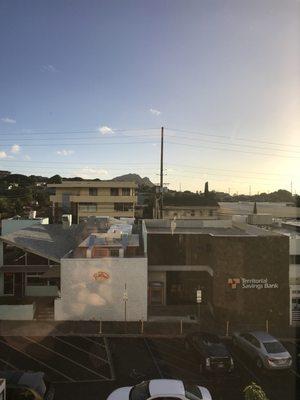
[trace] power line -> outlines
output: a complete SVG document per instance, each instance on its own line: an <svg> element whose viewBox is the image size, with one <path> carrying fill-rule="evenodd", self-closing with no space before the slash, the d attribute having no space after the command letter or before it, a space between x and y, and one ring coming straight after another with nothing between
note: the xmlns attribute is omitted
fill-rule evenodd
<svg viewBox="0 0 300 400"><path fill-rule="evenodd" d="M213 150L217 150L235 152L240 153L251 154L267 156L275 157L288 158L300 159L300 157L289 156L274 154L266 153L262 153L250 151L239 150L235 149L219 148L208 146L199 146L185 143L181 143L170 141L168 141L169 144L173 144L183 146L191 147L194 149L200 148L203 149L203 148Z"/></svg>
<svg viewBox="0 0 300 400"><path fill-rule="evenodd" d="M189 130L174 128L168 128L168 130L181 132L186 133L190 133L203 136L216 137L221 138L232 139L232 137L231 136L217 135L213 134L205 133L201 131ZM300 147L300 145L297 145L293 144L289 145L285 143L274 142L256 139L250 139L238 137L234 137L234 140L248 141L251 142L269 144L291 147Z"/></svg>
<svg viewBox="0 0 300 400"><path fill-rule="evenodd" d="M230 143L215 141L207 140L200 138L194 138L186 137L182 138L174 136L173 137L180 140L181 139L198 142L205 142L220 145L245 147L250 148L265 150L265 147L254 146L246 144ZM280 149L272 148L268 148L268 150L278 151L282 152L299 153L300 155L300 151L296 151Z"/></svg>
<svg viewBox="0 0 300 400"><path fill-rule="evenodd" d="M46 131L41 129L35 130L27 130L14 132L0 131L0 135L27 135L25 134L32 135L48 135L46 134L53 135L60 135L69 134L74 134L79 133L77 134L86 133L93 133L98 132L100 135L101 133L99 129L91 128L92 129L74 130L59 130L55 131L55 130ZM134 128L118 129L110 128L111 130L111 134L115 132L131 132L142 131L159 130L159 126L155 128Z"/></svg>

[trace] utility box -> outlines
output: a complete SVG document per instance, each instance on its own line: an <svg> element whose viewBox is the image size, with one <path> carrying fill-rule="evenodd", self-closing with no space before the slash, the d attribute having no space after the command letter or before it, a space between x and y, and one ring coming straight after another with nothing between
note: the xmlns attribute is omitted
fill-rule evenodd
<svg viewBox="0 0 300 400"><path fill-rule="evenodd" d="M72 215L70 214L63 214L62 217L62 224L64 229L67 229L71 227L72 223Z"/></svg>

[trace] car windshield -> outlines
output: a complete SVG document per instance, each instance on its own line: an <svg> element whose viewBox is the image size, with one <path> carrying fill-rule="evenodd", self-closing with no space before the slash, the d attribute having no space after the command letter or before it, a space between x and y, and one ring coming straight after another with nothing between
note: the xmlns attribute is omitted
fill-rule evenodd
<svg viewBox="0 0 300 400"><path fill-rule="evenodd" d="M274 342L264 342L263 344L266 349L268 353L273 353L273 354L277 353L281 353L286 352L286 350L281 343L277 341L272 341Z"/></svg>
<svg viewBox="0 0 300 400"><path fill-rule="evenodd" d="M149 398L150 397L149 386L149 381L145 381L133 387L130 392L129 399L132 400L145 400Z"/></svg>
<svg viewBox="0 0 300 400"><path fill-rule="evenodd" d="M218 337L212 336L205 336L207 337L203 337L203 343L208 346L213 346L222 344L219 339Z"/></svg>

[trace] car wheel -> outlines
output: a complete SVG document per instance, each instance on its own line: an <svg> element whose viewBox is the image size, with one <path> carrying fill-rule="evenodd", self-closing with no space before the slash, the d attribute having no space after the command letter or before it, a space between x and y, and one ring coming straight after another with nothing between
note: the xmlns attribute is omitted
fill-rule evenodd
<svg viewBox="0 0 300 400"><path fill-rule="evenodd" d="M256 363L256 365L258 369L262 369L263 368L263 364L260 358L257 358Z"/></svg>

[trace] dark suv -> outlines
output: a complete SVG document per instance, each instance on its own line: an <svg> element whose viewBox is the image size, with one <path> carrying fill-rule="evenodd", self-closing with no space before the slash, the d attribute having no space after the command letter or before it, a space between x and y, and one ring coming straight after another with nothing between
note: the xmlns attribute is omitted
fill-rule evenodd
<svg viewBox="0 0 300 400"><path fill-rule="evenodd" d="M231 372L234 368L234 364L233 359L231 355L225 345L221 342L219 337L213 334L204 332L193 332L195 333L188 334L185 339L185 345L187 349L191 349L196 356L199 361L200 365L199 366L200 372Z"/></svg>

